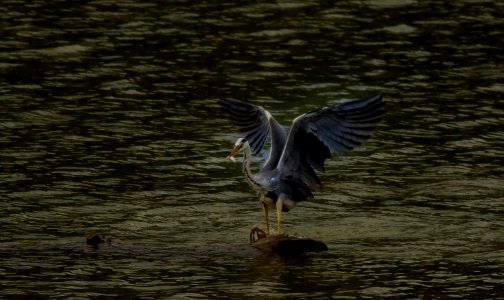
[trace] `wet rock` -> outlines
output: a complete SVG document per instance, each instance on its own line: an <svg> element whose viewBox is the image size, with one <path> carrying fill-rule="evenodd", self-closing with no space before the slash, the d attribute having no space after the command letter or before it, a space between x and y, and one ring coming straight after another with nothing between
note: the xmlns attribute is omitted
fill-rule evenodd
<svg viewBox="0 0 504 300"><path fill-rule="evenodd" d="M310 252L320 252L328 250L327 245L321 241L319 241L307 238L300 238L287 235L268 235L262 230L257 228L253 228L250 235L251 246L264 252L273 252L282 255L297 255Z"/></svg>

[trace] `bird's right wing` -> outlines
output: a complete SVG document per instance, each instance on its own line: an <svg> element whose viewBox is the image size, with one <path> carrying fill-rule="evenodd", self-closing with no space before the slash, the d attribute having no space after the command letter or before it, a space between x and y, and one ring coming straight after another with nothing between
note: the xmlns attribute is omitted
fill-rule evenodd
<svg viewBox="0 0 504 300"><path fill-rule="evenodd" d="M369 138L374 130L377 124L386 113L381 94L338 105L334 105L302 115L294 120L284 149L278 165L281 178L298 181L311 188L316 188L320 187L320 181L313 169L324 172L323 162L333 154L340 154L353 149Z"/></svg>
<svg viewBox="0 0 504 300"><path fill-rule="evenodd" d="M268 118L268 112L264 109L262 107L253 105L231 98L221 98L219 103L223 111L227 113L231 122L238 128L240 132L244 134L244 138L248 141L255 154L258 154L262 149L270 132L270 126Z"/></svg>

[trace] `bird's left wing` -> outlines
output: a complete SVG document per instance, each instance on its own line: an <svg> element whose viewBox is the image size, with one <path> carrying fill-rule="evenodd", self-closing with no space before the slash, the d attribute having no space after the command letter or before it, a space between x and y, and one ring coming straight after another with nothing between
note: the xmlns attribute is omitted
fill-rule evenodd
<svg viewBox="0 0 504 300"><path fill-rule="evenodd" d="M258 154L262 149L270 132L270 128L267 111L261 107L250 104L231 98L224 98L219 100L219 103L224 112L228 114L230 120L245 136L244 138L248 141L255 154Z"/></svg>
<svg viewBox="0 0 504 300"><path fill-rule="evenodd" d="M333 154L340 154L353 149L369 138L374 130L377 123L381 120L385 113L381 94L338 105L334 105L302 115L294 120L284 149L278 165L279 172L283 178L289 178L301 182L312 189L320 187L320 181L313 170L324 172L324 161Z"/></svg>

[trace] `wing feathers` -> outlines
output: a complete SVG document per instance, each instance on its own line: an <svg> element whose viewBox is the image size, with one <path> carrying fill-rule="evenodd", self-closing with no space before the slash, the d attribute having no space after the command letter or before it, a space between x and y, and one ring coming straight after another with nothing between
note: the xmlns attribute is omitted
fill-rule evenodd
<svg viewBox="0 0 504 300"><path fill-rule="evenodd" d="M247 140L254 151L257 155L262 149L270 132L270 128L266 111L260 107L245 103L231 98L219 99L219 103L223 111L227 113L231 122L238 128L240 132L244 134Z"/></svg>
<svg viewBox="0 0 504 300"><path fill-rule="evenodd" d="M351 150L360 145L370 137L376 127L377 122L383 118L385 111L381 95L378 95L325 108L308 113L295 119L280 161L278 167L280 171L281 177L289 176L298 179L311 188L317 188L321 183L313 170L324 172L323 163L334 154L340 154Z"/></svg>

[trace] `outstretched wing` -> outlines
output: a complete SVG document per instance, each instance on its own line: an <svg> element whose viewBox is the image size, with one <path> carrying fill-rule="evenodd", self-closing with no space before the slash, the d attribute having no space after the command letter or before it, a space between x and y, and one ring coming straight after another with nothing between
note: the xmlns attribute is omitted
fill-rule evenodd
<svg viewBox="0 0 504 300"><path fill-rule="evenodd" d="M261 107L242 102L238 100L230 98L224 98L219 100L219 103L224 112L228 114L230 121L238 128L240 132L244 134L244 138L248 141L255 154L258 154L262 149L270 132L270 127L268 119L268 112Z"/></svg>
<svg viewBox="0 0 504 300"><path fill-rule="evenodd" d="M386 111L380 94L358 100L331 106L302 115L294 120L284 149L278 165L279 172L282 178L299 181L311 188L316 188L320 187L320 181L314 170L324 172L324 161L333 154L340 154L353 149L369 138Z"/></svg>

